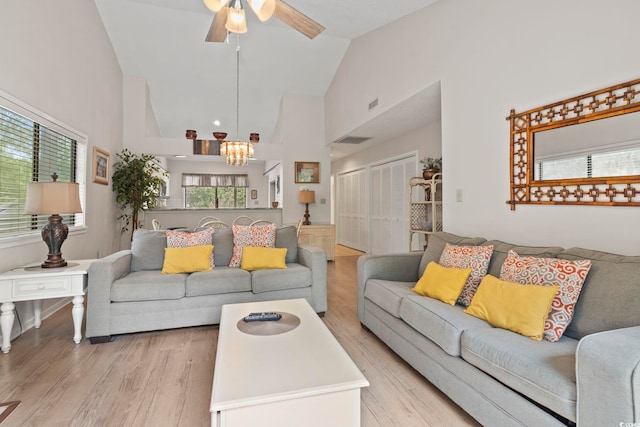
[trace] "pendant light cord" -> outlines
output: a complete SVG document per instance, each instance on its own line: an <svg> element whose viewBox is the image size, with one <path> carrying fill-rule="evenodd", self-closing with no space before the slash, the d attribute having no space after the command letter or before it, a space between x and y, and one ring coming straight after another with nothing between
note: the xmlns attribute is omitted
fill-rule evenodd
<svg viewBox="0 0 640 427"><path fill-rule="evenodd" d="M240 37L238 33L237 35L236 58L236 140L239 141L239 97L240 93L239 80L239 65L240 61L239 57L240 53Z"/></svg>

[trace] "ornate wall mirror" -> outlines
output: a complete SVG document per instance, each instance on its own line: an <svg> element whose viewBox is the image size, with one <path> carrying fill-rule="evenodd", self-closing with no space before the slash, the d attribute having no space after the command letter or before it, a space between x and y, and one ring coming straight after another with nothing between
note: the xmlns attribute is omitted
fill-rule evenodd
<svg viewBox="0 0 640 427"><path fill-rule="evenodd" d="M520 113L513 110L507 118L510 122L510 199L508 203L513 211L517 204L546 204L640 206L640 79L637 79Z"/></svg>

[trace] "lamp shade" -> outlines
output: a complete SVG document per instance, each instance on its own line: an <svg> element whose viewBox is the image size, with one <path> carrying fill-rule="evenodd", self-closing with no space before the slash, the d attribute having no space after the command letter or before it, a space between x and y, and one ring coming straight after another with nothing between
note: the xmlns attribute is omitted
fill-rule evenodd
<svg viewBox="0 0 640 427"><path fill-rule="evenodd" d="M217 12L223 8L228 2L228 0L204 0L205 5L213 12Z"/></svg>
<svg viewBox="0 0 640 427"><path fill-rule="evenodd" d="M315 203L315 191L307 190L301 190L299 196L299 202L302 203Z"/></svg>
<svg viewBox="0 0 640 427"><path fill-rule="evenodd" d="M82 213L79 195L79 183L55 182L33 182L27 184L27 194L26 199L25 214L46 214L48 215L57 214Z"/></svg>
<svg viewBox="0 0 640 427"><path fill-rule="evenodd" d="M276 0L248 0L250 6L261 21L264 22L271 18L275 12L276 6Z"/></svg>
<svg viewBox="0 0 640 427"><path fill-rule="evenodd" d="M232 7L230 8L225 27L227 30L233 33L242 34L247 32L246 18L244 9L237 9Z"/></svg>

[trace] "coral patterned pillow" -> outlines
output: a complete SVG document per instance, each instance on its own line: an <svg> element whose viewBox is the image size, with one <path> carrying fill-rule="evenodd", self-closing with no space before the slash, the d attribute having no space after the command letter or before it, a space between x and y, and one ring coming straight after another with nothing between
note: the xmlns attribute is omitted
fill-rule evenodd
<svg viewBox="0 0 640 427"><path fill-rule="evenodd" d="M543 338L548 341L554 342L559 340L572 319L574 308L580 294L583 285L592 263L590 260L566 260L554 258L543 258L520 256L511 249L501 268L500 279L524 284L545 285L559 285L559 289L554 298L546 320Z"/></svg>
<svg viewBox="0 0 640 427"><path fill-rule="evenodd" d="M471 268L471 273L464 286L462 291L457 300L457 303L467 307L470 303L480 283L486 274L494 247L493 245L479 246L459 246L446 243L440 258L439 262L443 267L454 268Z"/></svg>
<svg viewBox="0 0 640 427"><path fill-rule="evenodd" d="M243 246L264 247L275 247L276 224L267 224L269 225L255 226L232 225L234 247L232 257L230 261L229 267L239 268L241 265Z"/></svg>
<svg viewBox="0 0 640 427"><path fill-rule="evenodd" d="M213 244L213 234L215 230L214 228L209 228L196 232L190 232L174 230L166 230L167 242L167 248L182 248L196 246L207 246ZM211 269L215 267L213 249L210 258Z"/></svg>

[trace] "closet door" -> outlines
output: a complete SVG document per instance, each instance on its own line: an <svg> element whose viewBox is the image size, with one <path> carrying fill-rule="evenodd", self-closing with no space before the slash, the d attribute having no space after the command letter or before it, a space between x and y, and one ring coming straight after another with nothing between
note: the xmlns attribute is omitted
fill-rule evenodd
<svg viewBox="0 0 640 427"><path fill-rule="evenodd" d="M414 155L406 158L391 161L372 166L370 184L371 191L370 240L371 244L369 253L374 254L401 252L406 252L409 243L408 238L409 221L408 214L408 183L410 178L415 175L416 165L416 159Z"/></svg>
<svg viewBox="0 0 640 427"><path fill-rule="evenodd" d="M368 245L367 234L366 178L366 173L365 169L362 169L338 175L338 199L337 208L338 212L337 227L338 232L337 243L357 250L366 251Z"/></svg>

